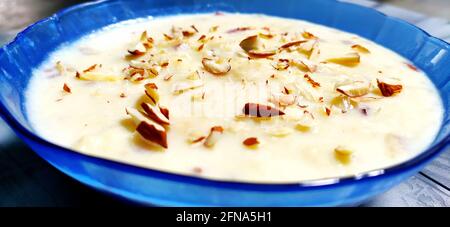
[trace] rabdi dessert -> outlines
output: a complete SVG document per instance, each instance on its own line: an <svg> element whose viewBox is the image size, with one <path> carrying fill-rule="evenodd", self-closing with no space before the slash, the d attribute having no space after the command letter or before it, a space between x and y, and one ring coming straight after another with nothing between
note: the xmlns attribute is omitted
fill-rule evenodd
<svg viewBox="0 0 450 227"><path fill-rule="evenodd" d="M303 21L258 15L216 13L140 19L119 23L92 33L73 43L61 46L35 71L27 93L27 111L36 132L52 142L89 155L154 169L215 179L238 181L280 183L352 175L397 164L413 157L425 149L432 142L440 127L443 110L438 92L424 73L400 56L359 36Z"/></svg>

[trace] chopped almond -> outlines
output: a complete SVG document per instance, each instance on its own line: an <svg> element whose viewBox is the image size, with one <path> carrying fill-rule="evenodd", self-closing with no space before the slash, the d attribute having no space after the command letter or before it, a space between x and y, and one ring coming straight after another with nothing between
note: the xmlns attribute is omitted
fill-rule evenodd
<svg viewBox="0 0 450 227"><path fill-rule="evenodd" d="M269 100L271 102L275 104L276 105L281 106L283 107L292 105L296 103L296 96L292 94L272 94Z"/></svg>
<svg viewBox="0 0 450 227"><path fill-rule="evenodd" d="M223 75L229 72L231 69L230 60L232 59L227 60L217 59L215 60L207 58L203 58L202 61L203 66L205 69L207 71L212 74L217 75Z"/></svg>
<svg viewBox="0 0 450 227"><path fill-rule="evenodd" d="M243 142L244 145L248 147L253 147L259 145L259 143L260 143L256 137L252 137L245 139Z"/></svg>
<svg viewBox="0 0 450 227"><path fill-rule="evenodd" d="M221 126L215 126L213 127L212 127L209 134L205 140L204 145L205 146L210 148L214 146L218 140L220 136L221 135L222 135L224 130L223 129Z"/></svg>
<svg viewBox="0 0 450 227"><path fill-rule="evenodd" d="M68 93L71 93L71 88L65 83L64 82L63 90Z"/></svg>
<svg viewBox="0 0 450 227"><path fill-rule="evenodd" d="M133 119L137 126L136 130L139 134L145 141L150 143L159 145L165 148L168 148L167 140L167 136L166 129L157 123L149 119L146 115L139 111L135 109L131 108L127 108L126 111L129 116Z"/></svg>
<svg viewBox="0 0 450 227"><path fill-rule="evenodd" d="M135 44L137 45L132 48L128 49L128 53L134 56L140 56L145 54L147 50L147 49L144 44L140 42L141 43Z"/></svg>
<svg viewBox="0 0 450 227"><path fill-rule="evenodd" d="M289 135L293 133L294 130L290 128L286 127L276 127L274 128L270 128L266 131L271 135L277 137L284 137Z"/></svg>
<svg viewBox="0 0 450 227"><path fill-rule="evenodd" d="M403 87L402 85L395 85L389 84L382 82L381 81L377 79L377 83L378 87L379 88L381 92L384 97L389 97L399 93L402 91Z"/></svg>
<svg viewBox="0 0 450 227"><path fill-rule="evenodd" d="M254 50L258 48L258 36L256 35L252 36L250 36L241 41L239 45L240 45L241 48L247 52L251 50Z"/></svg>
<svg viewBox="0 0 450 227"><path fill-rule="evenodd" d="M311 61L306 59L301 59L303 60L296 60L292 61L292 64L298 67L300 70L308 72L316 72L317 70L317 65Z"/></svg>
<svg viewBox="0 0 450 227"><path fill-rule="evenodd" d="M160 108L157 106L151 105L147 103L141 103L141 106L149 118L156 122L160 124L167 125L171 124L170 123L168 118L162 113Z"/></svg>
<svg viewBox="0 0 450 227"><path fill-rule="evenodd" d="M235 28L227 31L227 33L233 33L247 31L253 29L250 27L237 27L239 28Z"/></svg>
<svg viewBox="0 0 450 227"><path fill-rule="evenodd" d="M244 115L248 116L259 117L271 117L284 115L286 114L282 111L276 108L269 106L261 104L253 103L246 103L244 106L243 111Z"/></svg>
<svg viewBox="0 0 450 227"><path fill-rule="evenodd" d="M279 48L284 49L285 49L289 48L293 46L297 46L308 41L304 40L298 40L296 41L289 42L285 44L284 44Z"/></svg>
<svg viewBox="0 0 450 227"><path fill-rule="evenodd" d="M336 88L336 91L342 94L352 98L359 97L363 96L368 94L370 90L370 83L360 82L356 82L354 83L340 86Z"/></svg>
<svg viewBox="0 0 450 227"><path fill-rule="evenodd" d="M310 83L313 88L316 88L321 86L320 83L319 83L315 81L307 74L305 74L304 77L307 81L309 83Z"/></svg>
<svg viewBox="0 0 450 227"><path fill-rule="evenodd" d="M272 67L277 70L280 71L288 69L290 66L290 61L287 59L278 59L278 61L277 61L273 63L272 62Z"/></svg>
<svg viewBox="0 0 450 227"><path fill-rule="evenodd" d="M55 67L57 70L59 74L60 75L64 75L65 71L65 67L62 65L61 61L57 61Z"/></svg>
<svg viewBox="0 0 450 227"><path fill-rule="evenodd" d="M353 49L361 53L367 54L371 52L368 50L368 49L361 45L357 44L355 45L353 45L352 48Z"/></svg>
<svg viewBox="0 0 450 227"><path fill-rule="evenodd" d="M418 72L419 70L417 67L409 63L405 63L407 67L414 71Z"/></svg>
<svg viewBox="0 0 450 227"><path fill-rule="evenodd" d="M149 83L145 85L144 84L146 94L150 99L153 103L153 104L157 104L159 101L158 87L153 83Z"/></svg>
<svg viewBox="0 0 450 227"><path fill-rule="evenodd" d="M252 50L248 51L249 56L255 58L266 58L272 56L276 54L276 50Z"/></svg>
<svg viewBox="0 0 450 227"><path fill-rule="evenodd" d="M308 39L316 39L317 37L311 33L306 31L305 30L302 34L303 38Z"/></svg>

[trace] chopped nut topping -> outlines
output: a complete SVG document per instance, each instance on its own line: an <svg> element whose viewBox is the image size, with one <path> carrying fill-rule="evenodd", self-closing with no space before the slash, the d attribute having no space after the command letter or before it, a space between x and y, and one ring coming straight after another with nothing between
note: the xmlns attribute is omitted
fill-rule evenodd
<svg viewBox="0 0 450 227"><path fill-rule="evenodd" d="M311 130L315 125L316 122L315 121L312 115L307 112L308 113L304 113L299 121L296 123L295 128L300 131L303 132L307 132Z"/></svg>
<svg viewBox="0 0 450 227"><path fill-rule="evenodd" d="M217 75L223 75L229 72L231 69L230 61L231 59L228 60L218 59L215 60L207 58L203 58L202 61L203 66L205 69L207 71L212 74Z"/></svg>
<svg viewBox="0 0 450 227"><path fill-rule="evenodd" d="M407 67L414 71L418 72L419 70L417 67L409 63L405 63Z"/></svg>
<svg viewBox="0 0 450 227"><path fill-rule="evenodd" d="M125 93L121 93L120 96L121 98L125 98L126 97Z"/></svg>
<svg viewBox="0 0 450 227"><path fill-rule="evenodd" d="M167 140L167 136L166 129L157 123L151 120L144 114L138 110L131 108L127 108L126 111L129 116L133 119L137 126L136 130L142 138L145 141L150 143L159 145L165 148L168 148Z"/></svg>
<svg viewBox="0 0 450 227"><path fill-rule="evenodd" d="M240 45L240 47L248 53L250 57L259 58L266 58L276 54L276 50L258 50L258 36L256 35L252 36L250 36L241 41L239 45Z"/></svg>
<svg viewBox="0 0 450 227"><path fill-rule="evenodd" d="M83 73L85 73L93 71L96 69L98 65L96 64L93 65L84 70L83 69Z"/></svg>
<svg viewBox="0 0 450 227"><path fill-rule="evenodd" d="M244 115L248 116L259 117L269 117L280 116L285 114L284 112L276 108L269 106L261 104L253 103L248 103L244 105L243 111Z"/></svg>
<svg viewBox="0 0 450 227"><path fill-rule="evenodd" d="M61 61L57 61L55 66L59 74L60 75L64 75L65 71L65 67L62 65Z"/></svg>
<svg viewBox="0 0 450 227"><path fill-rule="evenodd" d="M128 53L134 56L140 56L145 54L147 50L147 49L144 44L140 42L141 43L135 44L137 45L132 48L128 49Z"/></svg>
<svg viewBox="0 0 450 227"><path fill-rule="evenodd" d="M275 104L276 105L281 106L283 107L292 105L296 103L296 96L292 94L286 94L280 93L282 94L272 94L269 100L271 102Z"/></svg>
<svg viewBox="0 0 450 227"><path fill-rule="evenodd" d="M68 93L71 93L71 88L65 83L64 82L63 89L64 91Z"/></svg>
<svg viewBox="0 0 450 227"><path fill-rule="evenodd" d="M316 39L317 37L311 33L306 31L305 30L302 34L303 38L308 39Z"/></svg>
<svg viewBox="0 0 450 227"><path fill-rule="evenodd" d="M214 146L218 140L220 136L221 135L222 135L224 130L223 129L221 126L215 126L213 127L212 127L209 134L205 140L204 145L205 146L210 148Z"/></svg>
<svg viewBox="0 0 450 227"><path fill-rule="evenodd" d="M271 128L267 130L267 134L268 133L273 136L278 137L284 137L289 135L293 133L293 129L286 127L274 127L276 128Z"/></svg>
<svg viewBox="0 0 450 227"><path fill-rule="evenodd" d="M377 79L377 83L378 87L379 88L381 92L384 97L389 97L399 93L402 91L403 87L402 85L393 85L382 82L381 81Z"/></svg>
<svg viewBox="0 0 450 227"><path fill-rule="evenodd" d="M321 86L320 83L319 83L315 81L307 74L305 74L304 77L307 81L307 82L311 84L313 88L316 88Z"/></svg>
<svg viewBox="0 0 450 227"><path fill-rule="evenodd" d="M247 31L253 29L250 27L237 27L239 28L235 28L227 31L227 33L233 33Z"/></svg>
<svg viewBox="0 0 450 227"><path fill-rule="evenodd" d="M287 59L278 59L278 61L273 63L272 62L272 67L277 70L280 71L288 69L290 66L290 61Z"/></svg>
<svg viewBox="0 0 450 227"><path fill-rule="evenodd" d="M300 70L308 72L316 72L317 68L317 65L311 61L306 59L301 59L303 60L296 60L292 61L292 64L298 67Z"/></svg>
<svg viewBox="0 0 450 227"><path fill-rule="evenodd" d="M366 48L361 45L357 44L355 45L353 45L352 48L353 49L361 53L367 54L371 52Z"/></svg>
<svg viewBox="0 0 450 227"><path fill-rule="evenodd" d="M360 97L368 94L370 90L370 83L360 82L356 82L354 83L340 86L336 88L336 91L340 93L349 97L355 98L356 97Z"/></svg>
<svg viewBox="0 0 450 227"><path fill-rule="evenodd" d="M259 144L260 143L256 137L252 137L245 139L243 142L244 145L249 147L253 147Z"/></svg>
<svg viewBox="0 0 450 227"><path fill-rule="evenodd" d="M141 103L141 106L149 118L156 122L157 123L164 125L169 125L170 123L168 118L162 113L160 108L158 106L154 106L147 103Z"/></svg>
<svg viewBox="0 0 450 227"><path fill-rule="evenodd" d="M308 41L304 40L296 40L298 41L294 41L284 44L279 48L284 49L285 49L289 48L293 46L297 46Z"/></svg>
<svg viewBox="0 0 450 227"><path fill-rule="evenodd" d="M144 84L146 94L155 105L159 102L159 96L158 91L157 93L158 87L153 83L149 83L145 85Z"/></svg>

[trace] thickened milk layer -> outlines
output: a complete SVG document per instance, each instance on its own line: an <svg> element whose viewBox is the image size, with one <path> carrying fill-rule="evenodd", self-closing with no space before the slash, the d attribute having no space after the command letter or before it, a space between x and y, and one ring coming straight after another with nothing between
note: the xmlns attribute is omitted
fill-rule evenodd
<svg viewBox="0 0 450 227"><path fill-rule="evenodd" d="M54 51L42 65L35 70L27 92L27 112L35 131L45 139L84 154L138 166L205 178L247 182L283 183L353 175L398 164L419 154L431 144L441 125L443 110L438 92L425 74L405 59L387 49L359 36L304 21L259 15L217 13L213 14L183 15L127 21L101 29Z"/></svg>

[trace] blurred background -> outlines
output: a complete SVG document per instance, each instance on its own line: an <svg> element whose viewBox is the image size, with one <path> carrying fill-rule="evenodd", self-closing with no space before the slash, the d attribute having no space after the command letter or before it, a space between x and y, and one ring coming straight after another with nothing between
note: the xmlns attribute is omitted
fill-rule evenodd
<svg viewBox="0 0 450 227"><path fill-rule="evenodd" d="M0 118L0 206L123 206L128 204L105 195L84 186L61 173L41 159L13 134L4 122ZM417 175L386 193L371 201L367 202L362 206L450 206L450 152L449 150ZM420 27L438 37L450 42L450 0L385 0L381 1L367 0L342 0L340 1L354 2L365 6L372 7L389 15L399 17ZM40 19L50 15L62 8L78 3L85 2L81 0L0 0L0 46L11 40L14 36L28 25Z"/></svg>

